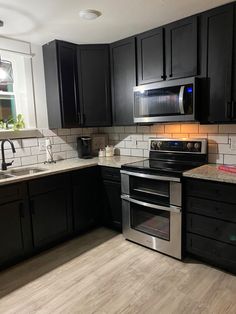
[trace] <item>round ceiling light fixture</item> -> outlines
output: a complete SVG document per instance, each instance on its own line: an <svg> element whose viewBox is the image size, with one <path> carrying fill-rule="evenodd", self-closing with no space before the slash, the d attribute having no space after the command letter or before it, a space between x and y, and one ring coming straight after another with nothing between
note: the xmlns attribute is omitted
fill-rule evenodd
<svg viewBox="0 0 236 314"><path fill-rule="evenodd" d="M84 19L87 20L92 20L97 18L102 15L102 13L96 10L90 9L84 9L86 10L82 10L79 12L79 16Z"/></svg>

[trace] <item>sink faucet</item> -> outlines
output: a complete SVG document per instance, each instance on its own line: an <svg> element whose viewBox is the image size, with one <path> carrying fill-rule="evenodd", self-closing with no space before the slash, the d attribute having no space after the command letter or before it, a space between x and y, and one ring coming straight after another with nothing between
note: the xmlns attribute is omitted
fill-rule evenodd
<svg viewBox="0 0 236 314"><path fill-rule="evenodd" d="M15 149L13 142L9 139L4 139L6 140L3 140L1 144L2 160L2 170L7 170L7 167L13 165L11 164L15 161L14 160L11 162L7 163L5 160L4 144L7 142L11 145L12 152L14 153L16 152Z"/></svg>

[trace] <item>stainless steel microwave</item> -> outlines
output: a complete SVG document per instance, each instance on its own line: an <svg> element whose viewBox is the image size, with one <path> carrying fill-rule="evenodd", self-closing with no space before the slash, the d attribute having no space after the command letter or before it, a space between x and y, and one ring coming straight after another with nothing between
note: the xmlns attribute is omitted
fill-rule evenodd
<svg viewBox="0 0 236 314"><path fill-rule="evenodd" d="M189 78L169 81L165 81L157 83L142 85L134 87L134 123L148 123L180 121L195 121L196 89L197 80L194 76Z"/></svg>

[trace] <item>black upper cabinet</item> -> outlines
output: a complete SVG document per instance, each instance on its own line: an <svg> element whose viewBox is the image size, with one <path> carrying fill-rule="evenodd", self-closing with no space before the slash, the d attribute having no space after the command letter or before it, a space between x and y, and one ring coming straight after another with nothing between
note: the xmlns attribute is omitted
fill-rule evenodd
<svg viewBox="0 0 236 314"><path fill-rule="evenodd" d="M138 72L138 84L144 84L157 81L161 81L165 78L164 61L164 38L163 34L164 28L158 28L153 30L143 33L137 36L137 50Z"/></svg>
<svg viewBox="0 0 236 314"><path fill-rule="evenodd" d="M78 71L80 94L79 92L81 110L80 119L82 126L107 126L111 125L111 107L110 84L110 76L109 53L109 45L79 45L77 49Z"/></svg>
<svg viewBox="0 0 236 314"><path fill-rule="evenodd" d="M203 30L204 37L203 42L204 51L207 81L208 81L208 92L209 90L208 101L209 105L206 119L210 122L229 122L232 120L234 113L233 107L234 105L232 95L232 82L233 48L233 40L234 32L233 28L234 22L234 5L228 5L208 11L202 15L204 29Z"/></svg>
<svg viewBox="0 0 236 314"><path fill-rule="evenodd" d="M167 79L181 78L185 77L196 76L198 73L198 25L197 16L193 16L170 24L165 27L166 49L166 73Z"/></svg>
<svg viewBox="0 0 236 314"><path fill-rule="evenodd" d="M43 46L45 77L48 113L49 125L50 128L78 127L78 114L79 110L78 99L78 88L77 76L76 45L69 43L55 40Z"/></svg>
<svg viewBox="0 0 236 314"><path fill-rule="evenodd" d="M69 177L66 175L56 175L47 177L29 182L30 208L31 212L33 240L34 248L39 249L46 247L68 236L72 233L72 217L68 191L69 185Z"/></svg>
<svg viewBox="0 0 236 314"><path fill-rule="evenodd" d="M136 38L132 37L113 43L110 48L111 54L111 71L112 93L113 124L114 125L130 125L134 124L133 119L133 103L134 105L133 87L136 86L136 60L135 43L135 39Z"/></svg>

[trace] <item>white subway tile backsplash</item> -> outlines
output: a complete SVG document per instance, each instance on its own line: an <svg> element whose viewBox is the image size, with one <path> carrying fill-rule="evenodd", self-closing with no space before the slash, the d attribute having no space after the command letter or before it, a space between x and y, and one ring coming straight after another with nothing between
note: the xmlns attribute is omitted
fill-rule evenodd
<svg viewBox="0 0 236 314"><path fill-rule="evenodd" d="M137 129L138 134L139 133L143 133L146 134L150 133L150 126L138 126Z"/></svg>
<svg viewBox="0 0 236 314"><path fill-rule="evenodd" d="M58 129L58 135L61 136L70 135L71 134L71 130L69 129Z"/></svg>
<svg viewBox="0 0 236 314"><path fill-rule="evenodd" d="M219 129L218 125L199 125L199 131L200 135L201 133L205 134L204 133L210 134L208 133L212 134L210 133L215 134L217 134Z"/></svg>
<svg viewBox="0 0 236 314"><path fill-rule="evenodd" d="M31 156L23 157L21 158L21 162L22 166L36 164L38 161L37 155L33 156Z"/></svg>
<svg viewBox="0 0 236 314"><path fill-rule="evenodd" d="M134 156L143 157L144 154L143 149L131 149L131 155Z"/></svg>
<svg viewBox="0 0 236 314"><path fill-rule="evenodd" d="M27 147L38 146L38 139L36 138L30 138L28 139L22 139L22 147Z"/></svg>
<svg viewBox="0 0 236 314"><path fill-rule="evenodd" d="M231 155L225 154L224 157L224 162L225 164L236 165L236 153L235 155Z"/></svg>
<svg viewBox="0 0 236 314"><path fill-rule="evenodd" d="M53 144L65 144L66 142L66 137L64 136L60 136L62 137L55 136L57 137L53 137Z"/></svg>
<svg viewBox="0 0 236 314"><path fill-rule="evenodd" d="M227 144L229 141L229 139L227 135L211 134L213 135L208 135L208 142L212 144Z"/></svg>
<svg viewBox="0 0 236 314"><path fill-rule="evenodd" d="M136 126L126 126L125 129L125 133L131 134L136 133L137 129L136 131Z"/></svg>

